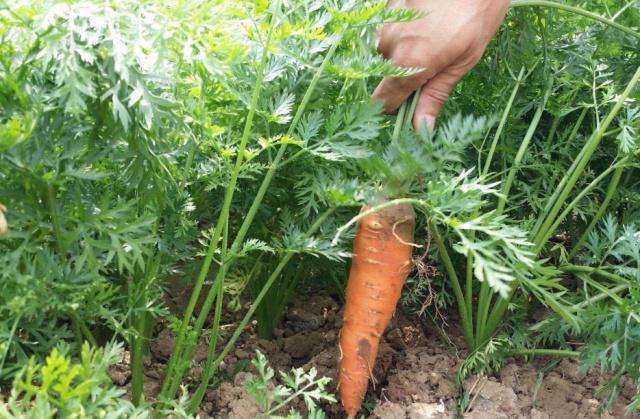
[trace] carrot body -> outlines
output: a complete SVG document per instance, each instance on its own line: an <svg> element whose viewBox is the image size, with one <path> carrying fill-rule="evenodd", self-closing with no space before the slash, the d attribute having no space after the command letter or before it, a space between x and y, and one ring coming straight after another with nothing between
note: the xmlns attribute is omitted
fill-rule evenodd
<svg viewBox="0 0 640 419"><path fill-rule="evenodd" d="M347 288L344 321L340 339L341 357L339 375L339 387L341 402L349 418L354 418L359 410L371 376L378 351L379 341L395 310L405 280L411 268L411 246L415 224L415 213L410 205L402 204L389 207L365 217L361 220L355 237L352 262Z"/></svg>

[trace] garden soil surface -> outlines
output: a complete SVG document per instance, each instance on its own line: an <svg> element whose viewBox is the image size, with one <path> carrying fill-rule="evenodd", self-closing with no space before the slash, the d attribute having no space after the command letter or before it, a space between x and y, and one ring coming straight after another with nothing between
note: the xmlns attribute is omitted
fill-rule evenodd
<svg viewBox="0 0 640 419"><path fill-rule="evenodd" d="M378 361L373 373L376 385L370 386L364 405L363 414L365 418L402 419L455 418L462 400L467 401L463 416L470 419L533 418L537 419L624 418L625 408L634 394L633 382L624 378L620 398L609 411L605 411L596 391L607 379L597 370L581 376L575 360L538 358L530 362L522 359L510 359L498 373L487 377L473 376L464 381L462 386L456 386L456 373L464 358L463 341L458 330L454 328L455 321L437 325L448 333L446 339L432 327L396 314L381 343ZM254 332L254 325L248 327L238 345L223 362L221 375L223 379L216 388L208 391L199 414L201 418L217 418L254 419L260 412L257 405L244 389L244 382L256 376L250 361L258 350L263 352L275 370L289 371L292 367L316 368L319 375L331 377L330 391L336 394L337 365L340 357L338 342L342 311L337 299L326 295L297 296L289 305L273 340L259 339ZM157 336L151 344L151 352L145 361L145 395L152 400L159 390L164 368L173 347L173 334L160 323ZM115 384L128 388L130 377L126 352L122 360L110 370ZM235 315L227 315L222 330L222 342L230 337L243 311ZM330 418L343 418L338 403L321 405ZM203 338L195 351L194 362L202 362L206 356L206 343ZM191 384L197 383L202 368L195 366L188 372ZM299 401L292 406L304 414L304 405ZM640 414L626 416L640 419Z"/></svg>

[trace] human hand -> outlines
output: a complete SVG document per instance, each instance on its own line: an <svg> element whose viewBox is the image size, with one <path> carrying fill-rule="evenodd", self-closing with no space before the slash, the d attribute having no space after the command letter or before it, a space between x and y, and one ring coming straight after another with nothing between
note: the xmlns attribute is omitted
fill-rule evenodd
<svg viewBox="0 0 640 419"><path fill-rule="evenodd" d="M460 79L477 64L488 44L503 20L509 5L509 0L391 0L389 7L411 9L427 12L426 16L416 21L386 24L381 28L378 51L399 67L422 68L422 72L403 78L385 78L374 91L373 98L382 101L385 112L392 113L418 88L422 88L413 119L413 124L416 129L425 122L432 127L441 108L450 93Z"/></svg>

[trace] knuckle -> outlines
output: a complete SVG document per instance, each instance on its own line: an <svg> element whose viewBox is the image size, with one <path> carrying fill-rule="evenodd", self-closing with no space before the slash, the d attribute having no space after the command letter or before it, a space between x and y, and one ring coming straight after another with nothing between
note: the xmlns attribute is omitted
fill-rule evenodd
<svg viewBox="0 0 640 419"><path fill-rule="evenodd" d="M391 60L393 64L399 67L412 68L422 68L425 64L425 54L421 53L421 49L419 48L419 44L415 42L415 37L402 37L397 43L392 55Z"/></svg>
<svg viewBox="0 0 640 419"><path fill-rule="evenodd" d="M447 90L437 87L432 87L425 91L425 96L432 101L440 104L444 104L448 98L449 95Z"/></svg>
<svg viewBox="0 0 640 419"><path fill-rule="evenodd" d="M466 59L467 64L471 66L475 66L482 58L486 49L482 46L474 46L468 53Z"/></svg>
<svg viewBox="0 0 640 419"><path fill-rule="evenodd" d="M397 67L406 68L413 68L420 67L419 61L417 58L405 53L395 53L391 59L392 63Z"/></svg>

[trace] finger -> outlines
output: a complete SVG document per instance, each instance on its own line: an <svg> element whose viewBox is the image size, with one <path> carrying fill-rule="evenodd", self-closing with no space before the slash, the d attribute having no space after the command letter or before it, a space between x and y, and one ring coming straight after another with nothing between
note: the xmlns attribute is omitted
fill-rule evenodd
<svg viewBox="0 0 640 419"><path fill-rule="evenodd" d="M390 58L394 65L401 68L425 68L425 62L429 65L425 70L409 76L393 78L389 77L384 78L374 91L372 98L382 102L385 113L394 113L398 108L407 98L412 93L428 81L432 77L440 71L444 66L445 57L441 54L434 54L433 51L426 51L410 39L405 39L405 41L394 47L393 51Z"/></svg>
<svg viewBox="0 0 640 419"><path fill-rule="evenodd" d="M391 55L391 47L392 43L391 41L391 37L389 33L391 30L391 24L385 24L377 30L376 36L377 38L377 52L384 57L387 58Z"/></svg>
<svg viewBox="0 0 640 419"><path fill-rule="evenodd" d="M384 112L389 114L395 112L399 107L408 97L412 93L418 88L424 84L428 78L427 73L419 73L417 74L400 78L395 78L387 77L383 79L373 92L373 99L381 101L383 105Z"/></svg>
<svg viewBox="0 0 640 419"><path fill-rule="evenodd" d="M459 70L445 70L429 80L423 85L414 114L413 121L414 128L417 129L425 123L431 128L435 125L435 121L441 109L455 86L466 72Z"/></svg>

